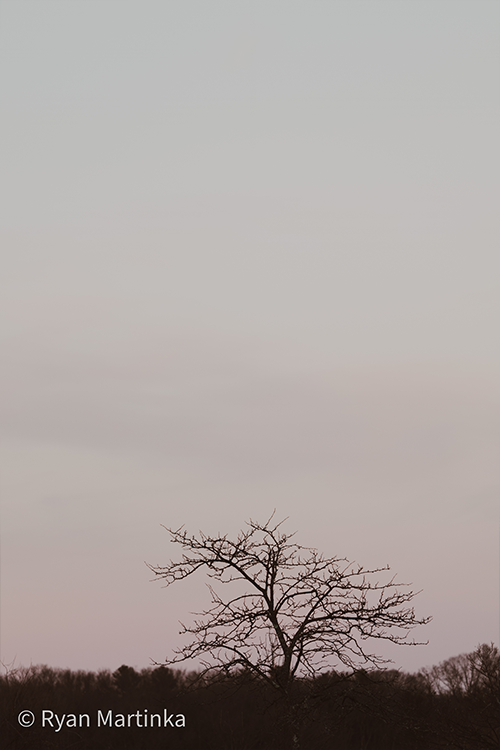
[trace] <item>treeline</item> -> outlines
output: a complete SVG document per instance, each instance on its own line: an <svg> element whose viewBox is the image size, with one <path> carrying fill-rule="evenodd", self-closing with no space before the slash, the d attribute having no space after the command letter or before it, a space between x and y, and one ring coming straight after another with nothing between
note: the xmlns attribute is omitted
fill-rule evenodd
<svg viewBox="0 0 500 750"><path fill-rule="evenodd" d="M1 732L3 750L49 750L53 748L81 750L152 750L170 748L177 750L261 750L292 747L315 750L487 750L500 747L500 652L492 645L482 645L470 654L460 655L413 675L395 670L365 671L349 674L335 671L296 681L286 694L244 672L232 675L191 673L159 667L139 671L125 665L114 671L88 672L53 669L44 665L7 671L0 679Z"/></svg>

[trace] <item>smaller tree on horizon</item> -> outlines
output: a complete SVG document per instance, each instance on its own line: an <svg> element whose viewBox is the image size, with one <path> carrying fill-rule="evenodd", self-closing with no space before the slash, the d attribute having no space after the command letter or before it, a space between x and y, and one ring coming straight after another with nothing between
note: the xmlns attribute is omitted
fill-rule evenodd
<svg viewBox="0 0 500 750"><path fill-rule="evenodd" d="M286 519L276 524L273 514L265 524L249 521L233 542L227 535L190 535L182 528L173 530L166 527L172 542L183 547L182 560L163 566L147 565L168 586L202 570L220 586L208 584L213 606L195 615L196 619L189 627L183 624L181 633L193 636L189 643L174 651L174 657L165 661L167 665L198 659L205 672L218 669L227 674L243 670L260 677L286 696L294 679L299 676L311 676L340 664L354 671L368 664L378 668L391 661L370 652L369 643L375 639L402 645L424 645L407 639L411 630L430 621L431 617L417 618L411 603L418 592L407 590L410 584L397 583L394 576L385 582L379 582L377 576L390 570L389 566L367 569L344 558L326 558L315 549L299 545L292 540L296 533L284 533L281 528ZM234 588L228 596L221 595L222 585Z"/></svg>

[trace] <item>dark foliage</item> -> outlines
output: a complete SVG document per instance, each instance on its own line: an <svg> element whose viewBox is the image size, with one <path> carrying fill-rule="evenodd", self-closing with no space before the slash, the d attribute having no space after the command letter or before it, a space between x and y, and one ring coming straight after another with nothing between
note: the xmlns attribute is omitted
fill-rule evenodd
<svg viewBox="0 0 500 750"><path fill-rule="evenodd" d="M230 685L242 674L272 696L277 710L275 747L298 748L310 717L319 705L314 686L320 672L336 667L354 674L362 668L378 668L388 662L372 651L381 640L401 645L419 645L408 637L413 629L428 622L431 617L417 618L411 604L416 594L408 586L388 576L389 567L365 568L344 558L326 557L317 550L295 543L295 534L282 531L284 521L276 522L273 514L263 525L250 520L234 539L225 535L189 534L183 529L168 529L172 542L182 549L182 557L163 566L148 566L168 586L202 572L207 578L213 606L195 615L195 622L181 630L189 641L164 663L170 666L195 659L205 667L204 677L223 676ZM360 693L360 684L350 678L350 696Z"/></svg>
<svg viewBox="0 0 500 750"><path fill-rule="evenodd" d="M284 732L284 724L291 721L299 748L315 750L487 750L500 747L500 654L493 645L482 645L470 654L458 656L417 674L408 674L394 670L372 670L352 672L333 672L295 679L292 688L297 715L291 718L287 712L289 705L270 683L248 670L231 673L188 673L162 666L139 671L124 665L114 672L104 671L97 673L54 669L44 666L8 670L0 679L0 695L2 746L6 750L114 750L153 750L167 748L182 750L263 750L290 746L289 733ZM89 714L92 726L68 726L67 719L61 729L41 726L41 713L45 708L61 716ZM143 724L146 708L148 716L156 712L162 716L165 708L169 716L185 715L185 727L137 726L136 716ZM97 726L97 711L133 717L130 727ZM31 710L37 719L32 727L22 728L17 717L22 710Z"/></svg>

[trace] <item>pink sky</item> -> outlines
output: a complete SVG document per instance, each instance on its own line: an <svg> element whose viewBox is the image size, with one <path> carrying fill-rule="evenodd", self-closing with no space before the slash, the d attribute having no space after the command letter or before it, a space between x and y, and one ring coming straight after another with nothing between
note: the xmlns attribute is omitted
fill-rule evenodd
<svg viewBox="0 0 500 750"><path fill-rule="evenodd" d="M235 533L248 518L287 517L300 543L371 566L386 564L418 590L417 613L435 618L418 636L430 645L390 652L397 666L414 670L500 638L498 251L499 5L488 1L336 3L118 0L105 3L3 0L0 38L4 212L1 226L2 342L2 611L1 660L89 669L150 665L178 645L178 620L187 620L206 595L202 579L166 591L153 582L144 561L163 564L172 554L162 525Z"/></svg>

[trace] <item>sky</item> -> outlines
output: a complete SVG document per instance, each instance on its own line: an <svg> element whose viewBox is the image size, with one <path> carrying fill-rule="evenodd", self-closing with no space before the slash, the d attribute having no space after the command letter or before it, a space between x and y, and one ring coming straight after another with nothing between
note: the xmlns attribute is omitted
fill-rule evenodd
<svg viewBox="0 0 500 750"><path fill-rule="evenodd" d="M500 638L499 379L500 5L493 0L331 0L36 0L0 0L1 215L0 238L1 431L1 661L8 665L40 664L77 669L115 669L124 663L141 669L169 657L182 642L177 632L208 600L203 576L165 590L144 563L166 564L176 553L163 526L234 534L250 519L264 522L274 510L301 544L372 567L389 564L400 580L414 584L416 616L434 619L413 634L429 645L378 649L402 669L414 671Z"/></svg>

